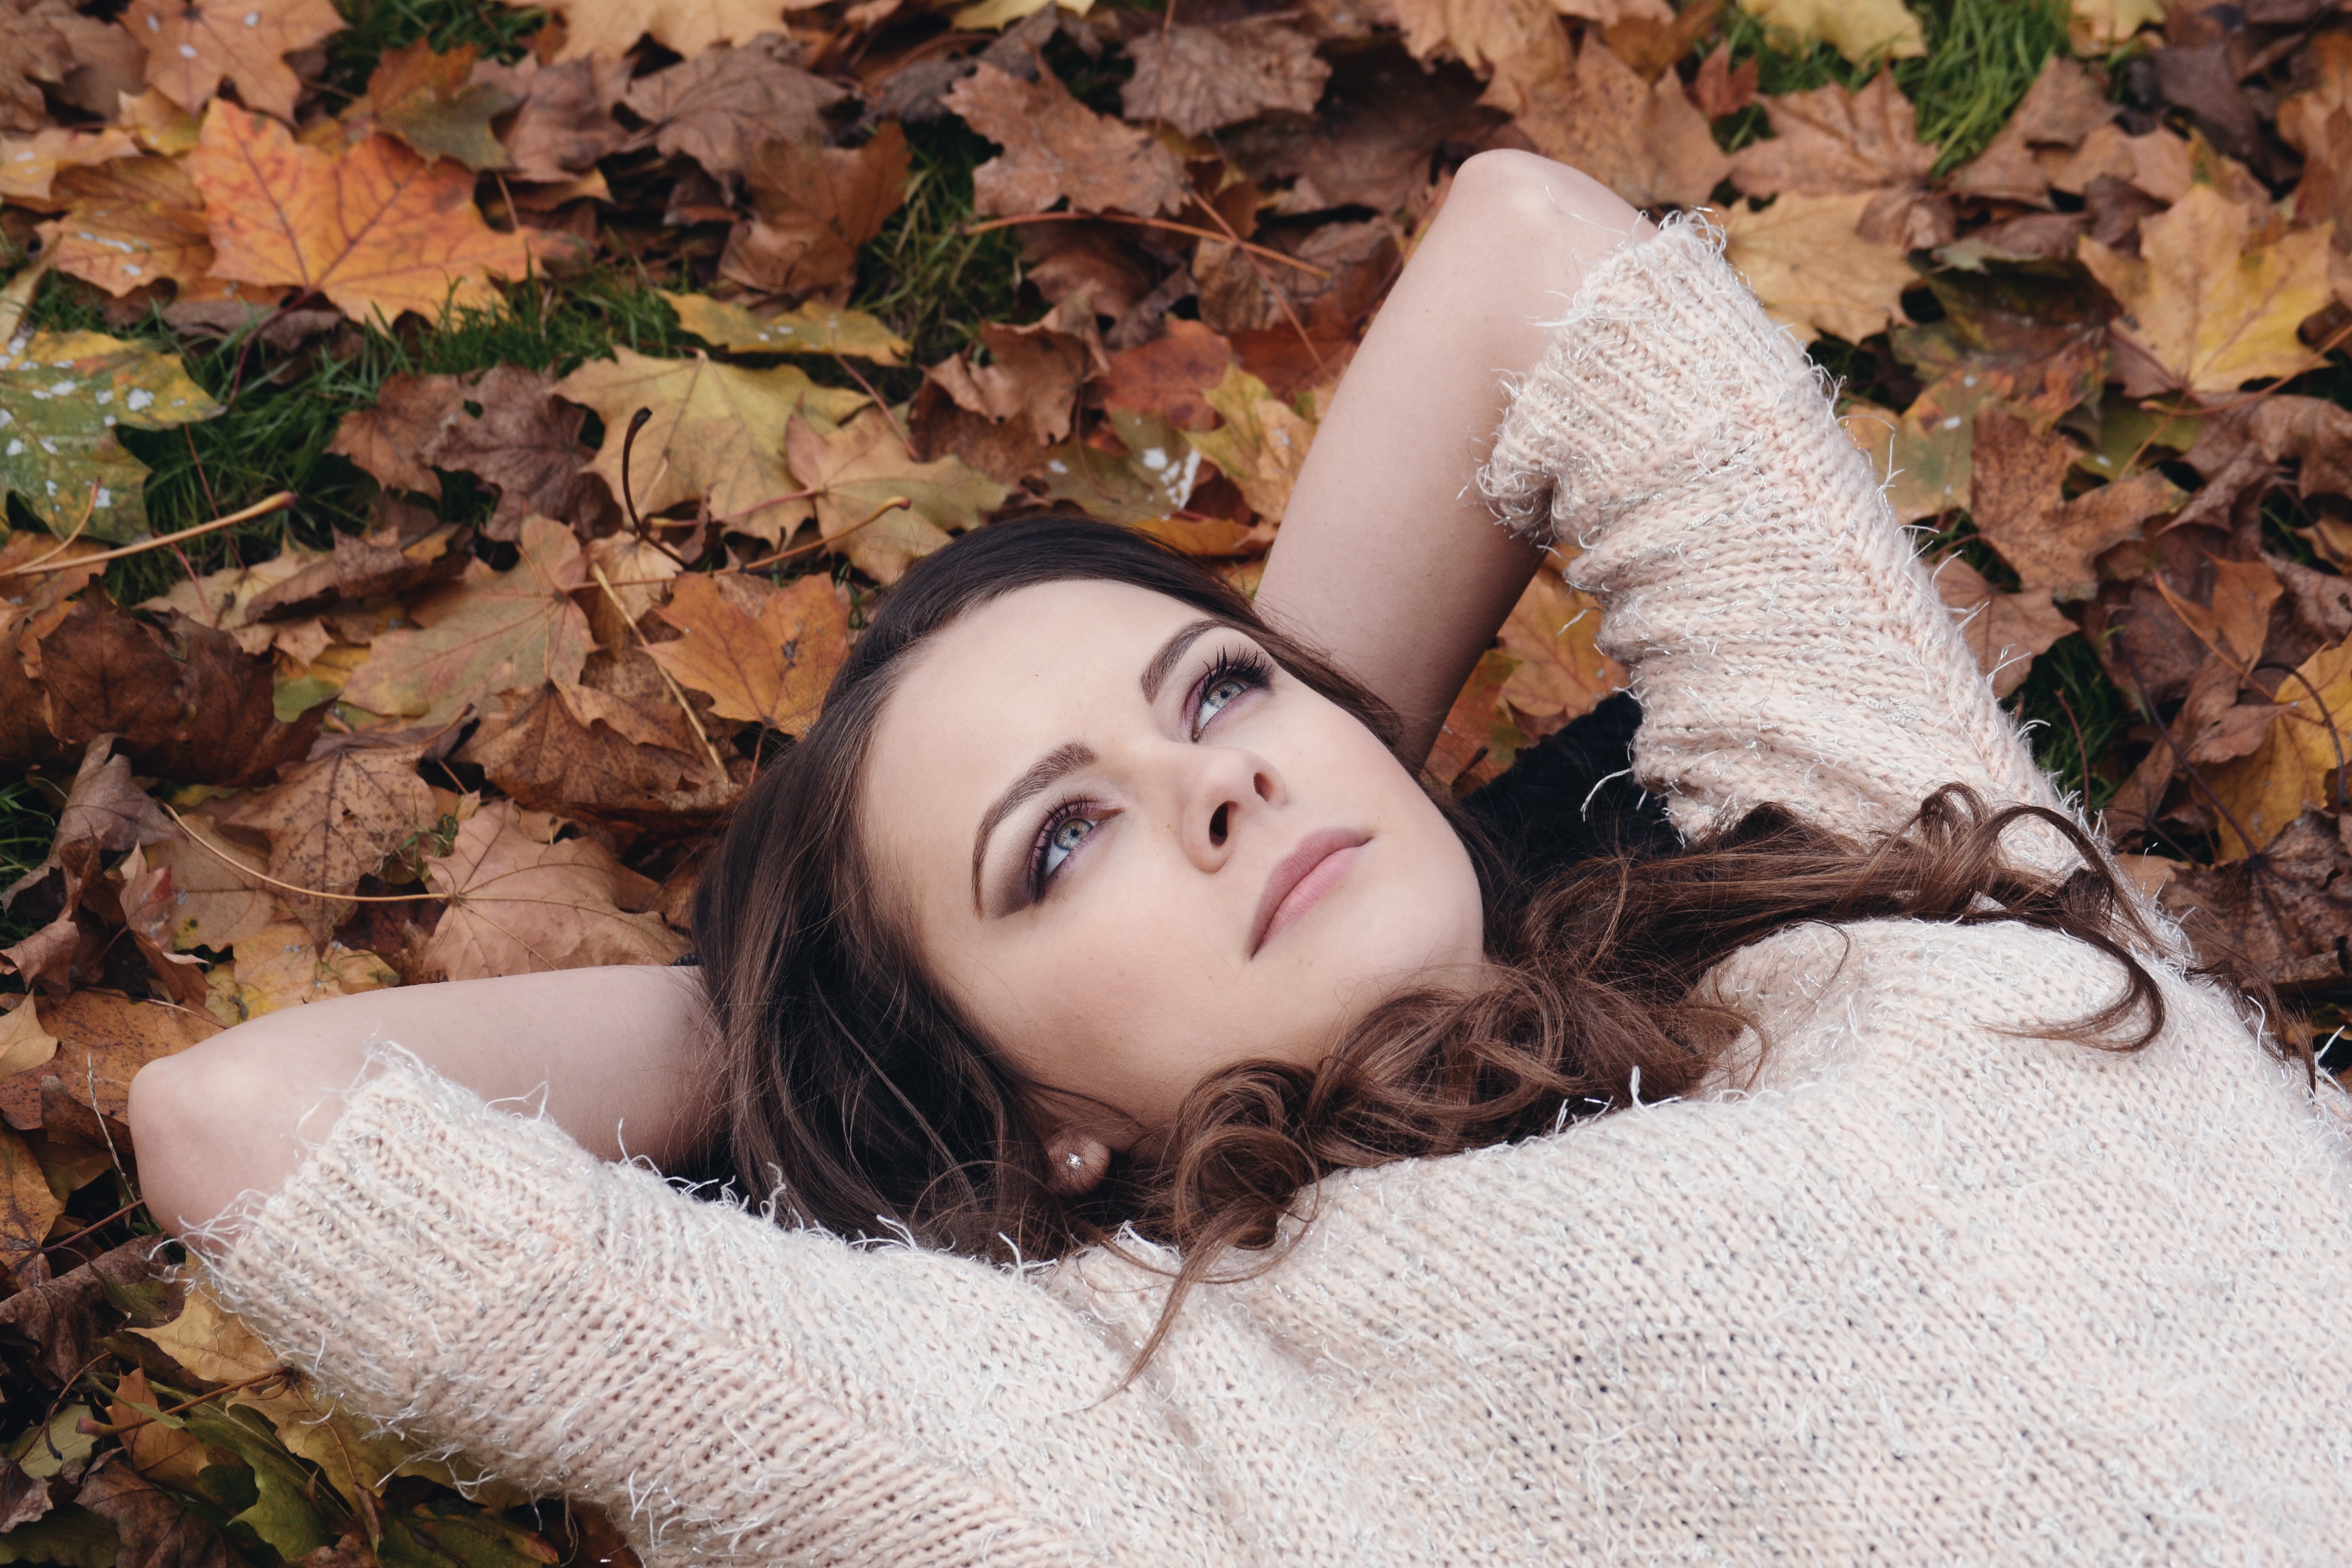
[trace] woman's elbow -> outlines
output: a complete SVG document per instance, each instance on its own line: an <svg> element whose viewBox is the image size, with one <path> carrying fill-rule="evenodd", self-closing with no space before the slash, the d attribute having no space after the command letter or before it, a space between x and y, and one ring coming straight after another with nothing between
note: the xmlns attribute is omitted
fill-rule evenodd
<svg viewBox="0 0 2352 1568"><path fill-rule="evenodd" d="M208 1042L203 1047L146 1064L131 1080L127 1113L138 1162L142 1193L152 1220L176 1236L213 1226L247 1189L274 1186L299 1163L299 1150L279 1111L284 1076L235 1050Z"/></svg>

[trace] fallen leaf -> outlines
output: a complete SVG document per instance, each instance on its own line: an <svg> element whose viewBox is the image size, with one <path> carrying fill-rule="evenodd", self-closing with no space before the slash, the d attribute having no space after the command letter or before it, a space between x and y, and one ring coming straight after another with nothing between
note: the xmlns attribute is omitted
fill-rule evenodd
<svg viewBox="0 0 2352 1568"><path fill-rule="evenodd" d="M1181 209L1192 197L1176 157L1144 131L1096 113L1077 101L1049 70L1031 83L983 63L946 94L945 104L977 132L1000 144L1003 152L973 170L974 213L1013 216L1045 210L1066 196L1076 210L1117 210L1148 216Z"/></svg>
<svg viewBox="0 0 2352 1568"><path fill-rule="evenodd" d="M611 491L597 475L585 471L579 436L586 418L584 411L558 403L553 374L512 364L499 364L485 374L423 444L422 458L440 468L470 472L498 493L498 507L481 531L495 540L513 541L528 517L541 516L566 522L585 534L619 517ZM478 405L479 415L469 414L462 404Z"/></svg>
<svg viewBox="0 0 2352 1568"><path fill-rule="evenodd" d="M68 911L13 944L0 950L0 962L28 986L38 985L51 994L62 995L70 991L75 981L74 963L81 949L83 933L73 912Z"/></svg>
<svg viewBox="0 0 2352 1568"><path fill-rule="evenodd" d="M43 210L52 210L58 205L52 193L61 172L96 166L136 153L137 143L124 132L110 129L92 132L50 128L25 139L0 138L0 197Z"/></svg>
<svg viewBox="0 0 2352 1568"><path fill-rule="evenodd" d="M0 131L36 131L48 124L49 113L41 85L60 83L75 63L72 44L63 26L71 12L57 0L11 0L0 5Z"/></svg>
<svg viewBox="0 0 2352 1568"><path fill-rule="evenodd" d="M126 157L91 168L68 171L56 181L56 194L68 204L64 216L44 228L55 267L96 284L118 297L164 279L186 280L202 278L215 261L200 194L176 162L162 157Z"/></svg>
<svg viewBox="0 0 2352 1568"><path fill-rule="evenodd" d="M134 849L115 870L121 882L117 893L125 929L163 994L182 1005L202 1005L206 994L205 969L199 960L176 952L170 934L173 900L171 869L148 867L142 851Z"/></svg>
<svg viewBox="0 0 2352 1568"><path fill-rule="evenodd" d="M454 374L398 373L385 379L373 406L345 414L327 451L348 458L386 487L440 498L442 486L425 452L445 422L459 411L469 392L464 379Z"/></svg>
<svg viewBox="0 0 2352 1568"><path fill-rule="evenodd" d="M1184 435L1160 415L1115 409L1108 419L1126 452L1118 455L1085 442L1072 441L1052 449L1042 464L1048 499L1101 520L1135 528L1197 557L1223 557L1261 552L1274 534L1270 525L1245 526L1245 522L1184 510L1197 486L1213 472Z"/></svg>
<svg viewBox="0 0 2352 1568"><path fill-rule="evenodd" d="M346 26L329 0L238 0L236 5L202 4L197 0L132 0L120 22L148 51L148 81L183 109L193 112L212 100L225 78L235 82L243 104L290 122L301 83L282 57L312 47Z"/></svg>
<svg viewBox="0 0 2352 1568"><path fill-rule="evenodd" d="M2089 135L2112 122L2118 111L2097 81L2081 64L2053 54L1999 132L1981 153L1952 172L1948 184L1952 191L1982 197L2049 205L2051 153L2076 150Z"/></svg>
<svg viewBox="0 0 2352 1568"><path fill-rule="evenodd" d="M473 204L473 175L457 164L428 163L388 136L373 135L347 152L332 155L298 143L283 126L223 103L208 111L200 145L186 157L186 169L205 197L218 278L252 284L288 285L323 295L350 316L389 323L405 310L435 321L446 310L488 306L499 298L486 275L521 279L530 268L530 250L521 236L490 230Z"/></svg>
<svg viewBox="0 0 2352 1568"><path fill-rule="evenodd" d="M1066 312L1058 308L1043 321L1022 327L994 322L982 328L977 338L991 358L986 364L975 364L969 354L960 353L925 373L960 406L993 421L1021 420L1039 443L1055 443L1070 432L1079 389L1096 367L1099 351L1086 334L1060 329L1068 324Z"/></svg>
<svg viewBox="0 0 2352 1568"><path fill-rule="evenodd" d="M183 1491L201 1494L198 1477L203 1467L222 1462L202 1442L184 1430L156 1418L165 1401L152 1390L143 1371L136 1368L121 1377L107 1418L115 1425L131 1426L120 1438L128 1459L142 1477Z"/></svg>
<svg viewBox="0 0 2352 1568"><path fill-rule="evenodd" d="M848 355L889 367L901 363L909 345L878 319L863 311L831 308L816 302L769 316L757 315L742 307L702 295L656 291L673 307L686 331L714 346L741 353L817 353Z"/></svg>
<svg viewBox="0 0 2352 1568"><path fill-rule="evenodd" d="M1496 78L1486 100L1507 112L1519 112L1528 85L1556 79L1573 67L1568 37L1551 6L1542 0L1396 0L1395 16L1412 58L1423 62L1448 53L1475 72Z"/></svg>
<svg viewBox="0 0 2352 1568"><path fill-rule="evenodd" d="M665 693L661 709L651 709L584 685L566 684L543 689L498 727L486 722L459 752L458 760L480 765L486 777L520 805L618 826L656 827L666 831L706 831L720 825L738 791L732 776L714 775L706 748Z"/></svg>
<svg viewBox="0 0 2352 1568"><path fill-rule="evenodd" d="M1759 61L1753 57L1732 68L1728 42L1718 44L1703 60L1690 85L1691 100L1710 121L1738 112L1755 101L1759 77Z"/></svg>
<svg viewBox="0 0 2352 1568"><path fill-rule="evenodd" d="M1504 652L1517 661L1500 691L1529 739L1539 739L1583 714L1628 684L1627 671L1596 647L1602 614L1599 600L1568 585L1556 567L1549 563L1538 569L1497 634Z"/></svg>
<svg viewBox="0 0 2352 1568"><path fill-rule="evenodd" d="M55 1054L58 1041L41 1026L35 996L26 994L12 1011L0 1017L0 1079L47 1064Z"/></svg>
<svg viewBox="0 0 2352 1568"><path fill-rule="evenodd" d="M401 979L379 956L330 942L321 950L320 938L310 926L289 921L268 926L237 943L232 963L215 966L211 973L207 1011L229 1026L271 1012L327 999L398 984Z"/></svg>
<svg viewBox="0 0 2352 1568"><path fill-rule="evenodd" d="M1337 222L1320 225L1299 236L1281 236L1295 255L1324 276L1270 263L1222 240L1203 239L1196 248L1192 269L1198 283L1201 319L1213 330L1230 336L1265 331L1278 331L1288 344L1297 345L1301 330L1327 358L1354 336L1400 268L1396 229L1383 219L1357 223Z"/></svg>
<svg viewBox="0 0 2352 1568"><path fill-rule="evenodd" d="M2160 571L2153 574L2156 585L2174 612L2206 646L2244 675L2259 662L2267 638L2271 608L2284 594L2285 588L2269 564L2259 559L2250 562L2211 560L2215 581L2210 606L2200 606L2175 593Z"/></svg>
<svg viewBox="0 0 2352 1568"><path fill-rule="evenodd" d="M2295 231L2272 237L2252 232L2247 211L2204 185L2191 188L2169 211L2142 222L2140 257L2125 255L2086 236L2080 243L2081 260L2128 312L2114 325L2119 349L2134 349L2150 374L2135 376L2119 357L2127 389L2134 396L2175 388L2199 393L2230 393L2250 380L2294 374L2313 359L2296 335L2297 327L2332 298L2327 274L2328 235L2323 231Z"/></svg>
<svg viewBox="0 0 2352 1568"><path fill-rule="evenodd" d="M210 418L222 411L188 376L178 355L159 353L148 343L120 341L96 332L41 332L13 344L0 342L0 501L14 494L56 534L71 534L79 522L82 536L122 543L148 531L143 492L148 468L121 446L115 428L161 429Z"/></svg>
<svg viewBox="0 0 2352 1568"><path fill-rule="evenodd" d="M20 1134L10 1129L0 1126L0 1262L13 1270L39 1251L53 1223L63 1211L64 1202L52 1192L39 1163Z"/></svg>
<svg viewBox="0 0 2352 1568"><path fill-rule="evenodd" d="M881 410L869 408L836 431L824 432L802 417L791 420L785 439L793 473L817 494L812 499L823 537L859 569L884 584L897 581L908 564L948 542L948 531L973 528L1004 502L1012 491L950 457L918 463Z"/></svg>
<svg viewBox="0 0 2352 1568"><path fill-rule="evenodd" d="M2072 0L2070 27L2077 53L2089 54L2105 52L2129 40L2144 27L2161 24L2168 8L2168 0Z"/></svg>
<svg viewBox="0 0 2352 1568"><path fill-rule="evenodd" d="M1223 382L1203 395L1225 421L1215 430L1191 435L1190 443L1238 486L1254 511L1267 521L1279 521L1312 442L1315 426L1290 406L1270 397L1264 383L1237 365L1230 366Z"/></svg>
<svg viewBox="0 0 2352 1568"><path fill-rule="evenodd" d="M1649 84L1596 37L1589 37L1570 72L1529 85L1516 123L1541 153L1587 172L1635 206L1692 205L1703 203L1733 166L1717 147L1706 120L1690 101L1678 77L1669 70Z"/></svg>
<svg viewBox="0 0 2352 1568"><path fill-rule="evenodd" d="M1934 567L1938 595L1960 625L1962 637L1998 699L2007 699L2029 676L2034 658L2060 638L2079 629L2055 607L2046 588L2012 593L1999 592L1964 559L1953 554Z"/></svg>
<svg viewBox="0 0 2352 1568"><path fill-rule="evenodd" d="M1774 130L1771 138L1752 142L1730 159L1730 177L1742 193L1768 196L1791 191L1809 195L1847 195L1924 183L1934 169L1937 148L1918 142L1914 108L1896 85L1892 70L1881 70L1858 92L1834 85L1759 100Z"/></svg>
<svg viewBox="0 0 2352 1568"><path fill-rule="evenodd" d="M1981 410L1976 420L1970 512L1979 532L2018 574L2022 589L2045 591L2060 601L2088 596L2097 588L2096 557L2117 543L2137 536L2146 519L2178 507L2183 494L2158 472L2099 486L2071 500L2063 499L2061 485L2080 452L2063 434L2037 435L2024 419L1997 405Z"/></svg>
<svg viewBox="0 0 2352 1568"><path fill-rule="evenodd" d="M159 1321L176 1310L182 1289L158 1279L173 1267L151 1237L139 1237L53 1279L31 1284L0 1303L0 1323L37 1348L32 1365L49 1384L62 1389L95 1359L95 1341L121 1322L127 1306L135 1323ZM91 1450L89 1437L75 1431L74 1411L88 1412L89 1406L76 1404L60 1410L50 1430L51 1440L67 1454L86 1458ZM31 1472L55 1478L63 1468L38 1444L19 1461ZM83 1479L79 1501L94 1506L92 1475Z"/></svg>
<svg viewBox="0 0 2352 1568"><path fill-rule="evenodd" d="M604 847L589 839L553 840L556 820L494 800L460 826L452 852L424 863L428 883L451 900L422 957L424 964L455 980L610 963L665 963L681 954L687 945L655 915L642 912L656 893L656 885L624 868Z"/></svg>
<svg viewBox="0 0 2352 1568"><path fill-rule="evenodd" d="M431 791L416 772L423 746L374 744L362 737L329 737L320 754L285 770L279 783L237 802L219 815L222 824L260 832L269 843L267 874L279 882L329 895L352 893L362 878L377 870L386 857L436 821L440 815ZM315 939L322 940L352 912L351 905L323 900L289 897L289 900Z"/></svg>
<svg viewBox="0 0 2352 1568"><path fill-rule="evenodd" d="M690 60L714 52L714 45L746 45L778 27L780 12L807 8L803 0L558 0L550 7L563 19L562 45L555 58L562 63L594 56L616 58L630 52L642 35Z"/></svg>
<svg viewBox="0 0 2352 1568"><path fill-rule="evenodd" d="M848 656L848 616L828 575L816 574L799 578L789 588L762 593L756 616L730 601L708 576L689 575L679 580L661 617L686 634L678 640L654 645L648 652L682 684L710 696L719 718L758 723L796 736L814 721L834 675Z"/></svg>
<svg viewBox="0 0 2352 1568"><path fill-rule="evenodd" d="M2188 697L2171 727L2176 736L2186 738L2180 749L2192 765L2225 763L2248 754L2263 744L2284 707L2269 702L2239 703L2238 699L2246 682L2243 666L2218 654L2207 659L2191 681Z"/></svg>
<svg viewBox="0 0 2352 1568"><path fill-rule="evenodd" d="M1218 139L1227 159L1263 189L1278 192L1270 211L1291 216L1360 205L1380 214L1397 213L1429 189L1435 154L1448 142L1475 145L1503 124L1502 115L1480 104L1479 82L1461 66L1418 66L1394 40L1383 40L1332 59L1333 73L1313 118L1276 113L1226 131Z"/></svg>
<svg viewBox="0 0 2352 1568"><path fill-rule="evenodd" d="M69 911L100 872L101 857L175 837L178 831L156 804L133 780L129 757L112 753L114 736L105 734L89 740L44 858L0 893L0 909L9 906L19 894L41 883L54 869L62 876L62 906Z"/></svg>
<svg viewBox="0 0 2352 1568"><path fill-rule="evenodd" d="M2352 854L2347 854L2336 822L2315 811L2303 813L2271 838L2259 861L2238 857L2210 868L2183 867L2168 879L2158 899L2204 952L2224 945L2273 983L2284 986L2337 985L2345 979L2339 950L2352 922Z"/></svg>
<svg viewBox="0 0 2352 1568"><path fill-rule="evenodd" d="M466 555L447 550L451 530L446 525L404 547L395 548L350 534L335 533L332 552L323 559L289 551L289 555L301 563L298 570L256 595L244 605L244 617L250 622L315 613L343 600L359 600L402 592L457 576L468 563ZM257 573L271 570L268 563Z"/></svg>
<svg viewBox="0 0 2352 1568"><path fill-rule="evenodd" d="M857 249L880 233L887 219L904 201L910 155L901 127L890 121L856 151L824 147L811 135L796 141L766 140L751 158L745 175L759 218L737 235L721 261L721 273L763 293L799 294L833 288L855 279Z"/></svg>
<svg viewBox="0 0 2352 1568"><path fill-rule="evenodd" d="M219 1031L212 1018L189 1009L102 991L80 990L47 1006L44 1018L61 1044L47 1068L75 1100L117 1121L126 1119L131 1080L148 1062L176 1054Z"/></svg>
<svg viewBox="0 0 2352 1568"><path fill-rule="evenodd" d="M78 1494L78 1501L113 1525L121 1543L117 1568L230 1568L242 1558L232 1552L219 1529L187 1509L143 1479L128 1462L119 1459L94 1467Z"/></svg>
<svg viewBox="0 0 2352 1568"><path fill-rule="evenodd" d="M1277 110L1312 114L1332 68L1316 54L1314 41L1276 19L1253 19L1219 26L1174 26L1139 35L1128 45L1136 71L1121 90L1122 112L1130 121L1165 121L1191 138Z"/></svg>
<svg viewBox="0 0 2352 1568"><path fill-rule="evenodd" d="M1790 33L1801 47L1817 39L1830 44L1849 61L1863 65L1875 60L1920 57L1927 51L1919 20L1898 0L1738 0L1740 9L1772 28Z"/></svg>
<svg viewBox="0 0 2352 1568"><path fill-rule="evenodd" d="M2277 394L2258 398L2208 420L2189 459L2208 475L2209 487L2230 458L2249 446L2272 463L2293 460L2298 464L2297 492L2305 497L2320 493L2352 496L2352 411L2325 398Z"/></svg>
<svg viewBox="0 0 2352 1568"><path fill-rule="evenodd" d="M492 130L492 121L520 104L521 95L473 77L476 51L470 43L445 54L436 54L421 39L406 47L383 53L370 78L362 112L429 163L446 156L476 173L513 168L513 161Z"/></svg>
<svg viewBox="0 0 2352 1568"><path fill-rule="evenodd" d="M1482 655L1442 726L1423 769L1426 778L1448 792L1459 795L1494 780L1507 771L1519 749L1533 740L1518 727L1504 694L1518 663L1503 650L1490 650Z"/></svg>
<svg viewBox="0 0 2352 1568"><path fill-rule="evenodd" d="M629 88L625 100L630 110L656 128L656 146L664 155L690 157L714 175L742 174L761 142L773 140L793 142L823 136L824 111L846 97L845 89L788 61L793 46L681 48L686 59L639 79ZM770 5L767 28L775 27L774 7Z"/></svg>
<svg viewBox="0 0 2352 1568"><path fill-rule="evenodd" d="M560 64L544 64L528 54L512 67L478 59L473 68L471 81L520 100L504 139L516 179L559 184L592 173L602 159L621 149L633 136L611 113L628 90L629 62L616 58L571 59Z"/></svg>
<svg viewBox="0 0 2352 1568"><path fill-rule="evenodd" d="M275 894L251 872L266 872L268 858L225 832L217 819L197 814L185 814L210 848L184 835L155 843L145 850L149 865L172 871L173 900L168 927L173 946L184 952L202 947L226 952L268 923L275 910Z"/></svg>
<svg viewBox="0 0 2352 1568"><path fill-rule="evenodd" d="M1760 211L1747 203L1724 211L1727 261L1741 272L1769 314L1808 343L1823 331L1856 342L1893 324L1909 321L1901 305L1902 293L1920 282L1900 244L1863 239L1855 227L1874 199L1869 193L1818 197L1790 192Z"/></svg>
<svg viewBox="0 0 2352 1568"><path fill-rule="evenodd" d="M368 658L342 689L342 700L376 713L414 716L415 728L437 732L483 696L532 688L548 679L577 679L591 643L585 616L568 595L588 577L577 541L568 527L535 517L520 531L520 558L513 570L500 573L475 562L460 580L437 590L413 612L424 629L394 629L377 637Z"/></svg>
<svg viewBox="0 0 2352 1568"><path fill-rule="evenodd" d="M631 480L639 514L656 514L681 502L702 498L728 529L778 543L813 513L809 500L797 495L815 481L797 480L782 457L787 422L811 415L830 429L867 400L860 394L821 387L790 364L758 370L716 362L698 353L685 360L653 359L615 345L612 361L589 361L556 386L557 395L594 410L605 427L604 442L591 468L616 498L623 494L622 454L629 421L640 406L653 411L633 447Z"/></svg>
<svg viewBox="0 0 2352 1568"><path fill-rule="evenodd" d="M2216 824L2216 861L2235 861L2267 847L2308 808L2328 809L2337 803L2329 781L2344 765L2347 732L2352 732L2352 641L2323 648L2303 662L2292 678L2281 681L2274 694L2284 708L2261 745L2246 756L2207 773L2208 786L2235 819Z"/></svg>
<svg viewBox="0 0 2352 1568"><path fill-rule="evenodd" d="M1109 354L1108 367L1093 383L1107 409L1162 415L1177 429L1203 427L1215 416L1205 392L1221 384L1234 359L1231 344L1213 329L1198 321L1178 319L1169 322L1167 332L1142 346Z"/></svg>

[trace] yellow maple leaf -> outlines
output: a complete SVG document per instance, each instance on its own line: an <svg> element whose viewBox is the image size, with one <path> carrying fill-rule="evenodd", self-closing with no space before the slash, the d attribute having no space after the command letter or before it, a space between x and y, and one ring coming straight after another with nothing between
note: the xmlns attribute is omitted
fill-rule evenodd
<svg viewBox="0 0 2352 1568"><path fill-rule="evenodd" d="M2217 798L2236 821L2217 824L2217 860L2242 859L2288 828L2307 807L2330 808L2336 803L2327 783L2352 752L2352 639L2313 654L2274 693L2284 708L2254 751L2208 773L2207 781Z"/></svg>
<svg viewBox="0 0 2352 1568"><path fill-rule="evenodd" d="M860 569L885 584L895 582L913 561L946 544L949 531L974 528L1013 494L1010 489L973 470L953 456L919 463L912 458L897 427L878 409L869 408L839 430L821 431L805 419L793 419L786 439L793 474L816 492L814 500L822 535Z"/></svg>
<svg viewBox="0 0 2352 1568"><path fill-rule="evenodd" d="M194 111L215 97L225 77L236 84L242 102L285 121L292 121L301 82L282 57L310 47L346 26L330 0L236 0L236 4L198 4L196 0L133 0L120 22L148 51L148 82L184 109Z"/></svg>
<svg viewBox="0 0 2352 1568"><path fill-rule="evenodd" d="M821 387L790 364L760 370L717 362L699 353L680 360L656 359L616 346L614 360L585 363L555 388L559 395L595 410L606 428L604 443L590 469L603 478L615 498L624 495L623 455L628 447L627 489L640 513L656 513L683 501L704 499L730 530L781 543L814 510L782 456L788 423L796 416L813 418L829 431L867 400L859 393ZM631 447L626 439L631 419L640 407L652 413Z"/></svg>
<svg viewBox="0 0 2352 1568"><path fill-rule="evenodd" d="M2332 225L2273 236L2252 234L2252 216L2210 186L2198 184L2168 211L2141 222L2141 256L2133 258L2084 235L2078 242L2081 260L2128 312L2115 329L2123 345L2144 354L2180 388L2200 393L2234 391L2247 381L2292 375L2310 363L2311 355L2296 335L2300 324L2329 302L2328 255Z"/></svg>
<svg viewBox="0 0 2352 1568"><path fill-rule="evenodd" d="M1919 281L1900 244L1862 239L1855 228L1875 194L1861 192L1840 195L1782 195L1760 212L1748 203L1724 212L1727 261L1744 275L1769 314L1808 342L1824 331L1855 342L1895 323L1907 322L1900 295Z"/></svg>
<svg viewBox="0 0 2352 1568"><path fill-rule="evenodd" d="M1739 0L1739 8L1771 27L1794 34L1801 43L1827 42L1853 62L1917 57L1927 53L1923 31L1916 16L1899 0Z"/></svg>
<svg viewBox="0 0 2352 1568"><path fill-rule="evenodd" d="M1273 398L1265 383L1235 363L1229 366L1222 383L1203 395L1224 421L1216 430L1191 434L1190 445L1225 473L1261 519L1279 522L1316 433L1316 426L1287 405Z"/></svg>

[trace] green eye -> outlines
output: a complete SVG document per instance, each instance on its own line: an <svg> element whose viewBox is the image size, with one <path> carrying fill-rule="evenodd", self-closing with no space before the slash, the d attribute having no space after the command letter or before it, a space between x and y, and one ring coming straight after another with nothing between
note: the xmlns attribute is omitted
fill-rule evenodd
<svg viewBox="0 0 2352 1568"><path fill-rule="evenodd" d="M1050 878L1073 850L1097 825L1096 819L1080 816L1072 816L1063 821L1049 833L1040 858L1039 880Z"/></svg>

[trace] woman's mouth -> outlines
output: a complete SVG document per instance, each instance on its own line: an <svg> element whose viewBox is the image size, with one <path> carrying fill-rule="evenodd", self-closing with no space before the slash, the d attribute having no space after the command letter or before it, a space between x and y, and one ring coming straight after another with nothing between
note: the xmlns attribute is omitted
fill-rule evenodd
<svg viewBox="0 0 2352 1568"><path fill-rule="evenodd" d="M1304 916L1345 876L1369 838L1359 831L1333 828L1312 833L1274 868L1259 900L1254 920L1248 951L1253 957L1265 944Z"/></svg>

